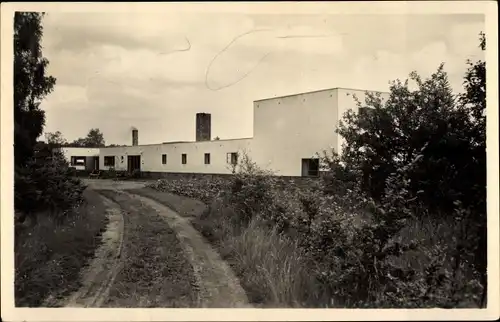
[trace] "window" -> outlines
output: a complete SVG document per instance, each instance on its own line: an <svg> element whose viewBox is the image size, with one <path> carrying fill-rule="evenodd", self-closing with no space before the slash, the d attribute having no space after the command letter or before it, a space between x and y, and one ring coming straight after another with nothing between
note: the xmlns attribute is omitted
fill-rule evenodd
<svg viewBox="0 0 500 322"><path fill-rule="evenodd" d="M113 156L104 156L104 166L108 166L113 167L115 166L115 157Z"/></svg>
<svg viewBox="0 0 500 322"><path fill-rule="evenodd" d="M210 164L210 155L209 153L205 153L204 156L204 163L206 164Z"/></svg>
<svg viewBox="0 0 500 322"><path fill-rule="evenodd" d="M319 159L315 158L313 159L302 159L302 176L307 177L315 177L319 176Z"/></svg>
<svg viewBox="0 0 500 322"><path fill-rule="evenodd" d="M187 154L182 154L182 164L187 164Z"/></svg>
<svg viewBox="0 0 500 322"><path fill-rule="evenodd" d="M165 164L163 165L167 164L167 154L162 154L162 164Z"/></svg>
<svg viewBox="0 0 500 322"><path fill-rule="evenodd" d="M237 159L238 155L237 153L227 153L227 163L229 164L236 165L238 161Z"/></svg>
<svg viewBox="0 0 500 322"><path fill-rule="evenodd" d="M85 166L86 162L86 157L80 156L72 156L71 159L71 165L75 166L76 165Z"/></svg>

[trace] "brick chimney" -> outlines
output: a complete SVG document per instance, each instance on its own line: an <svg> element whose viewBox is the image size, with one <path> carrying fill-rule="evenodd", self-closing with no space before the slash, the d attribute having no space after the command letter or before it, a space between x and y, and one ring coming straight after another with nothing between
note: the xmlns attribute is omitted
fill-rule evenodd
<svg viewBox="0 0 500 322"><path fill-rule="evenodd" d="M137 146L138 144L138 130L134 128L133 130L132 128L132 144L133 146Z"/></svg>
<svg viewBox="0 0 500 322"><path fill-rule="evenodd" d="M210 141L211 139L211 114L207 113L197 113L196 116L196 141Z"/></svg>

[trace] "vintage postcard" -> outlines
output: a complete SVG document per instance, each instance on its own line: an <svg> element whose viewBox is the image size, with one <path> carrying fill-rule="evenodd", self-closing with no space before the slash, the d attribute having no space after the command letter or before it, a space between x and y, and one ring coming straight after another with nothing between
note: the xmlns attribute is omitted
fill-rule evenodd
<svg viewBox="0 0 500 322"><path fill-rule="evenodd" d="M498 84L497 2L487 1L427 1L307 2L47 3L3 3L1 14L1 165L2 321L267 321L499 319Z"/></svg>

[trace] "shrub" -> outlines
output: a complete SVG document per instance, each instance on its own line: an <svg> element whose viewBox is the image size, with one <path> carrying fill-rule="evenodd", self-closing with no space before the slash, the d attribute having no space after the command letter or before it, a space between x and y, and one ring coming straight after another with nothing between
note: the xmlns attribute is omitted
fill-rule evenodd
<svg viewBox="0 0 500 322"><path fill-rule="evenodd" d="M480 305L479 296L484 288L481 284L476 269L467 263L471 261L471 257L464 254L464 247L459 245L470 239L465 235L463 223L448 226L444 232L449 237L441 239L438 243L428 243L436 231L431 231L422 239L402 236L402 230L412 223L429 217L434 222L443 221L439 218L432 218L422 201L411 192L409 175L415 167L419 167L421 162L425 162L422 156L425 152L426 145L411 163L398 169L388 177L385 183L385 192L377 202L361 192L362 186L343 181L344 177L339 177L335 167L343 166L334 158L330 160L330 166L334 168L325 178L323 194L314 197L322 201L315 211L316 221L312 223L302 245L318 265L315 274L323 287L322 290L345 306L364 307L453 307L461 305L469 306ZM346 223L352 217L349 213L361 216L368 213L370 216L359 225ZM419 267L415 265L408 265L409 254L418 255L424 264ZM462 220L467 217L459 207L455 212L457 220ZM338 202L346 197L352 202L350 207L342 202ZM332 193L328 185L336 185L336 191ZM339 191L345 192L344 198L338 195ZM449 236L455 236L452 243Z"/></svg>
<svg viewBox="0 0 500 322"><path fill-rule="evenodd" d="M15 208L26 216L34 216L35 213L46 211L58 216L64 216L72 208L78 205L82 200L82 193L86 187L83 184L79 179L71 176L71 170L68 164L60 153L45 159L34 159L30 161L24 166L18 166L15 170Z"/></svg>
<svg viewBox="0 0 500 322"><path fill-rule="evenodd" d="M149 187L156 190L172 193L183 196L200 200L209 205L213 200L219 196L220 192L225 190L229 180L224 178L218 177L206 178L208 177L197 177L199 178L187 179L161 179L146 185Z"/></svg>

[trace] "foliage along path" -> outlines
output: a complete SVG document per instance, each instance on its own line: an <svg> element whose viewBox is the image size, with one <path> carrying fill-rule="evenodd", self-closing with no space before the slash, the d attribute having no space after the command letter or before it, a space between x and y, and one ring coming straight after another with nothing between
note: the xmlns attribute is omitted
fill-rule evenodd
<svg viewBox="0 0 500 322"><path fill-rule="evenodd" d="M138 183L126 182L119 183L105 180L89 181L89 188L101 194L108 208L109 223L102 244L96 252L96 256L82 275L82 287L76 292L53 306L78 307L188 307L228 308L250 307L246 294L228 265L191 225L189 220L159 202L126 190L138 188Z"/></svg>

